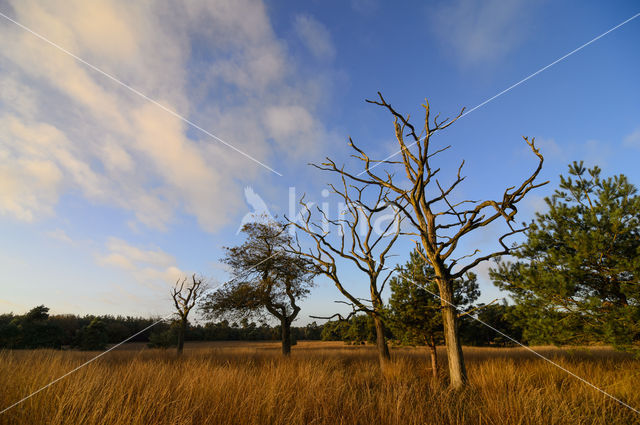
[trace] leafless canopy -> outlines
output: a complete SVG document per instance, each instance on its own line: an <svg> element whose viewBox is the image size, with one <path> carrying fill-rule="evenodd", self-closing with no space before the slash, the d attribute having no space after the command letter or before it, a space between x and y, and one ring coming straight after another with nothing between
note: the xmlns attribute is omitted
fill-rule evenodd
<svg viewBox="0 0 640 425"><path fill-rule="evenodd" d="M348 301L343 303L350 305L353 310L346 319L361 311L372 317L374 323L380 364L384 366L391 357L385 340L384 309L382 294L385 285L390 276L385 265L391 249L400 234L400 226L399 211L385 204L390 190L378 185L349 185L345 176L340 176L341 185L329 185L333 194L337 196L344 208L339 218L331 219L321 208L316 208L319 215L314 221L310 206L301 199L302 217L298 222L289 221L289 225L296 227L311 238L311 247L303 249L296 235L289 247L291 251L309 260L314 264L317 274L322 274L330 278L338 289ZM354 296L343 284L338 273L337 260L341 258L350 261L368 277L370 299L364 299ZM344 319L340 315L329 316ZM320 225L316 219L322 220Z"/></svg>
<svg viewBox="0 0 640 425"><path fill-rule="evenodd" d="M513 227L514 217L517 212L516 204L522 200L528 192L547 183L534 183L543 165L543 157L535 146L535 139L523 138L538 160L537 166L531 175L519 185L506 188L501 199L480 201L469 200L451 201L452 191L466 179L462 174L464 159L458 167L456 177L451 184L443 186L437 177L441 169L432 167L430 159L451 147L447 146L432 152L430 148L430 137L451 125L464 113L464 107L454 120L439 120L438 114L431 122L429 103L423 105L426 113L424 127L420 133L409 120L398 112L378 92L379 100L367 100L367 102L381 106L390 111L394 118L395 135L400 146L400 160L373 160L350 139L350 146L357 152L353 156L363 162L365 170L361 174L349 173L329 158L317 168L337 172L352 182L367 186L378 186L386 191L384 201L396 207L402 214L419 231L412 234L421 238L429 260L436 258L447 265L448 274L454 279L459 278L480 263L494 257L507 254L509 250L504 238L526 230L526 227ZM484 227L502 217L511 229L499 238L502 249L476 258L453 272L454 267L464 258L474 257L478 252L458 258L452 258L460 240L466 235L481 227ZM388 170L389 166L399 168L410 182L409 186L401 186L394 181L394 174ZM437 189L435 196L427 197L425 188L434 183Z"/></svg>
<svg viewBox="0 0 640 425"><path fill-rule="evenodd" d="M202 278L197 278L194 273L191 277L191 282L189 282L187 277L177 280L174 286L171 290L171 294L179 321L177 349L178 355L181 355L183 351L185 336L188 324L188 316L192 309L195 307L207 288Z"/></svg>
<svg viewBox="0 0 640 425"><path fill-rule="evenodd" d="M303 199L299 200L302 207L301 219L297 222L289 221L289 225L295 227L311 238L311 247L303 250L297 235L290 248L295 252L313 261L318 273L323 274L331 279L339 290L349 301L353 308L352 315L358 312L373 314L381 300L381 294L390 275L385 266L389 252L400 234L400 222L397 211L384 204L389 191L383 187L364 185L356 186L347 184L347 180L342 176L340 185L329 184L331 191L344 203L344 209L340 217L336 219L329 218L322 209L315 207L319 220L314 220L311 207ZM363 299L354 296L345 288L339 276L336 262L338 258L347 259L368 276L370 284L371 299ZM329 228L323 228L322 223Z"/></svg>
<svg viewBox="0 0 640 425"><path fill-rule="evenodd" d="M174 286L171 290L171 294L176 310L176 312L181 320L186 320L190 312L195 306L206 290L206 285L201 277L196 277L196 273L191 276L191 282L189 282L187 277L177 280Z"/></svg>

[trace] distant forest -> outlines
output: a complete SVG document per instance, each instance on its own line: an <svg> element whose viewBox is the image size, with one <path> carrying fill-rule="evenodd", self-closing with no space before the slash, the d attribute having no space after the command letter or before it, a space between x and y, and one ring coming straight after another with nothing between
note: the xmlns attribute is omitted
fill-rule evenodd
<svg viewBox="0 0 640 425"><path fill-rule="evenodd" d="M157 324L148 330L141 332L159 319L151 318L114 316L108 315L103 316L49 315L47 306L37 306L24 315L0 314L0 347L5 349L64 348L86 350L99 350L120 342L140 332L130 342L143 342L152 347L167 348L176 345L177 322L166 321ZM329 321L323 324L311 323L305 326L292 327L292 342L303 340L343 341L348 344L375 343L376 335L373 321L368 315L357 315L346 321ZM188 326L186 341L212 341L229 340L280 341L280 327L243 320L237 323L225 320ZM522 329L510 321L510 313L514 307L503 304L492 304L478 311L479 318L497 329L517 339L522 337ZM461 319L461 329L462 344L479 346L494 345L508 345L509 341L472 319L467 320ZM397 345L402 344L414 345L419 343L404 340L400 330L396 330L397 336L390 328L387 337Z"/></svg>

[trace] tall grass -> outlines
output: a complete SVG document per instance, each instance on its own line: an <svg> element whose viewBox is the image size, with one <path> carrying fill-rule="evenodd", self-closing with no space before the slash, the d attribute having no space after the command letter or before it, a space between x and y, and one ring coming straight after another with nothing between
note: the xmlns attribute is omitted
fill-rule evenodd
<svg viewBox="0 0 640 425"><path fill-rule="evenodd" d="M384 373L380 372L374 350L370 347L350 347L329 343L301 343L293 349L292 359L283 360L273 344L255 344L223 346L187 346L183 358L177 359L173 351L149 350L116 350L0 416L0 424L357 424L640 424L640 416L551 365L520 349L466 348L465 352L471 386L458 392L447 389L445 370L438 381L432 380L425 351L420 348L393 349L393 363ZM548 347L538 349L565 367L635 407L640 407L640 361L606 348L563 350ZM39 351L5 351L0 353L0 408L4 408L87 360L97 353Z"/></svg>

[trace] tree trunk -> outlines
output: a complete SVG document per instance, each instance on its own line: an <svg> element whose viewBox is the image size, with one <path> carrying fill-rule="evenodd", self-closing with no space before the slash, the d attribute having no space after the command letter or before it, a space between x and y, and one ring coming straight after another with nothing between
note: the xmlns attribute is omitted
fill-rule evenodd
<svg viewBox="0 0 640 425"><path fill-rule="evenodd" d="M178 335L177 356L181 356L183 352L184 344L186 329L186 324L187 324L186 320L181 320L180 326L178 331Z"/></svg>
<svg viewBox="0 0 640 425"><path fill-rule="evenodd" d="M453 305L453 292L451 282L447 279L441 279L440 294L442 301L442 309L444 333L445 339L448 362L451 387L457 389L463 387L467 382L467 377L461 345L459 337L457 312Z"/></svg>
<svg viewBox="0 0 640 425"><path fill-rule="evenodd" d="M390 359L390 355L385 336L385 328L384 324L380 318L376 316L373 317L376 331L376 342L380 364L383 367Z"/></svg>
<svg viewBox="0 0 640 425"><path fill-rule="evenodd" d="M432 374L434 380L438 380L438 371L437 350L437 346L434 338L432 334L427 343L428 343L430 355Z"/></svg>
<svg viewBox="0 0 640 425"><path fill-rule="evenodd" d="M291 333L290 322L285 318L281 320L281 325L282 347L282 354L285 356L289 356L291 351Z"/></svg>

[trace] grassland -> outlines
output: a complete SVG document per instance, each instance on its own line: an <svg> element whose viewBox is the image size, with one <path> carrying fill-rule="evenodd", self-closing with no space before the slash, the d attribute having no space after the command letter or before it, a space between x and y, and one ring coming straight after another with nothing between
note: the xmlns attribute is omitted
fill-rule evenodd
<svg viewBox="0 0 640 425"><path fill-rule="evenodd" d="M523 349L465 348L471 386L459 393L447 389L444 369L439 380L432 380L424 348L393 348L393 365L381 373L372 347L346 347L340 343L301 343L294 348L291 359L282 360L277 345L272 343L188 345L183 359L177 359L173 351L151 350L134 346L112 352L0 416L0 424L391 424L640 424L640 416ZM538 347L541 352L568 369L635 407L640 407L640 361L607 348L573 349ZM4 408L87 360L97 353L38 350L0 352L0 406Z"/></svg>

